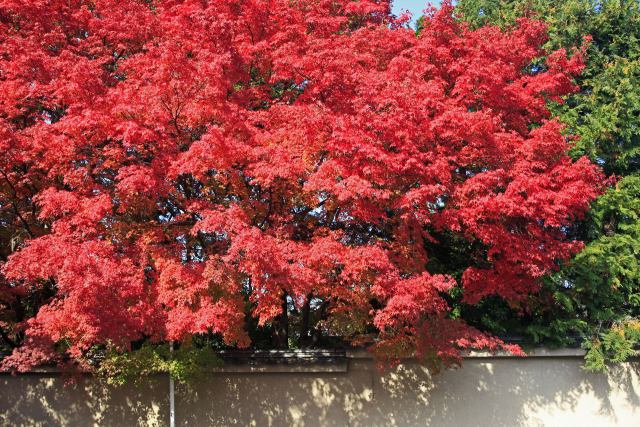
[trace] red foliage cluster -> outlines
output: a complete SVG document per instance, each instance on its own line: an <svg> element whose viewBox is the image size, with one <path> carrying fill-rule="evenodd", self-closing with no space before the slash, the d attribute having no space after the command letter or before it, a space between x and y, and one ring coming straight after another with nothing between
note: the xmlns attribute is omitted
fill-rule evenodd
<svg viewBox="0 0 640 427"><path fill-rule="evenodd" d="M574 162L565 154L569 144L545 104L575 90L571 78L582 69L581 53L554 52L536 73L527 68L541 54L546 30L540 22L524 20L507 33L491 27L472 32L454 20L450 5L428 19L419 37L391 17L387 0L0 0L0 133L1 209L13 212L11 227L27 231L18 250L4 262L2 300L17 298L35 288L49 286L55 291L32 317L14 326L25 340L3 364L20 370L55 357L54 344L77 359L98 343L125 349L136 339L187 341L194 333L219 333L228 345L250 346L245 324L246 310L263 326L282 314L283 299L299 307L311 298L325 306L329 324L356 340L358 331L375 329L377 348L386 355L413 352L455 359L459 347L499 347L500 341L485 336L448 317L450 309L443 295L453 286L462 286L469 304L493 293L515 303L539 289L539 279L581 247L564 230L583 214L599 190L600 172L584 158ZM426 245L435 230L449 232L486 247L481 262L465 271L459 284L451 275L429 273Z"/></svg>

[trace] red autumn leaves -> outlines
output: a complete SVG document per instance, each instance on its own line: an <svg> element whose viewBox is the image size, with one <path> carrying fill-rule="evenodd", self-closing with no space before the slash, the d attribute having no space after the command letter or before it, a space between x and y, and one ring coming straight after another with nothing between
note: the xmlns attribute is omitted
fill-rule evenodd
<svg viewBox="0 0 640 427"><path fill-rule="evenodd" d="M30 316L10 326L25 337L4 366L23 369L61 355L51 350L56 342L71 357L80 358L96 344L126 348L140 339L188 341L194 334L218 333L227 345L250 346L246 316L268 326L282 317L283 305L297 311L313 300L327 334L342 331L344 340L374 342L382 355L431 354L454 360L460 347L498 347L500 343L448 317L450 309L443 294L460 285L469 304L493 293L515 303L536 292L540 278L581 248L565 232L600 191L601 175L586 159L572 161L565 153L570 145L545 105L574 90L572 79L582 68L581 52L555 52L536 74L524 70L542 51L546 28L538 22L524 20L507 32L489 27L472 32L454 20L449 6L427 21L420 35L393 24L385 1L114 1L1 1L0 6L0 145L2 149L2 203L12 231L31 229L3 266L5 308L37 287L52 286L55 292ZM483 247L482 260L457 277L429 272L427 244L436 232L451 233Z"/></svg>

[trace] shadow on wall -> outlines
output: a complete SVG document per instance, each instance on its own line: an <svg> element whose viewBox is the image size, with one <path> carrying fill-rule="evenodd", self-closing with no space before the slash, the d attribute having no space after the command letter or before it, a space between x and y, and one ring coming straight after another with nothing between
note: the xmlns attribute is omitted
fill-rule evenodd
<svg viewBox="0 0 640 427"><path fill-rule="evenodd" d="M429 381L429 375L418 367L400 367L396 372L379 377L374 385L375 401L351 424L355 426L375 425L406 426L424 425L447 426L564 426L579 423L583 426L636 426L640 410L638 399L640 395L637 367L628 365L618 371L616 378L598 374L590 374L581 369L581 359L478 359L466 360L461 370L445 372Z"/></svg>
<svg viewBox="0 0 640 427"><path fill-rule="evenodd" d="M640 385L638 364L628 364L617 369L609 376L587 373L581 369L582 360L565 358L511 359L467 359L460 370L444 372L432 378L424 368L415 364L407 364L384 374L377 372L369 360L351 362L349 372L341 374L214 374L179 391L177 406L177 424L185 426L422 426L564 426L579 422L581 427L598 426L637 426L640 418Z"/></svg>
<svg viewBox="0 0 640 427"><path fill-rule="evenodd" d="M372 361L364 359L351 360L348 373L210 373L188 386L179 386L176 395L177 425L184 426L426 426L567 426L637 426L640 418L640 369L637 362L618 367L608 376L583 372L580 358L545 358L467 359L459 370L445 372L432 378L424 368L416 364L406 364L383 374L375 370ZM168 426L168 378L160 376L151 378L142 386L107 387L97 380L85 377L75 384L63 386L65 380L58 376L35 375L0 376L0 424L16 426L105 426Z"/></svg>
<svg viewBox="0 0 640 427"><path fill-rule="evenodd" d="M87 376L71 382L57 374L29 374L14 376L2 374L0 378L0 424L6 426L152 426L168 426L168 402L167 398L168 378L162 376L152 377L141 386L110 387L100 381Z"/></svg>

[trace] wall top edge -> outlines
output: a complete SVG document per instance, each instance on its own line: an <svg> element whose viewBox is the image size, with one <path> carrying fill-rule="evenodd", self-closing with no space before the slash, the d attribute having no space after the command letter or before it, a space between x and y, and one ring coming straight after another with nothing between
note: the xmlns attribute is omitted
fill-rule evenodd
<svg viewBox="0 0 640 427"><path fill-rule="evenodd" d="M587 352L583 349L579 348L546 348L539 348L524 350L526 354L523 356L519 356L503 351L492 352L488 351L465 351L461 354L463 359L496 358L526 359L533 358L556 357L568 357L583 358ZM350 359L370 359L374 357L365 350L347 350L346 357Z"/></svg>
<svg viewBox="0 0 640 427"><path fill-rule="evenodd" d="M252 372L259 373L263 372L267 373L306 372L312 373L329 372L347 372L349 361L362 361L373 360L372 354L362 349L352 349L350 350L297 350L245 351L227 351L219 353L225 364L211 371L218 373L245 373ZM506 352L468 351L462 354L463 359L506 359L523 360L541 358L584 358L585 350L578 348L537 348L526 351L526 356L515 356ZM38 367L24 374L52 374L62 372L57 367ZM9 374L9 372L0 372L0 374ZM411 362L411 358L404 361Z"/></svg>

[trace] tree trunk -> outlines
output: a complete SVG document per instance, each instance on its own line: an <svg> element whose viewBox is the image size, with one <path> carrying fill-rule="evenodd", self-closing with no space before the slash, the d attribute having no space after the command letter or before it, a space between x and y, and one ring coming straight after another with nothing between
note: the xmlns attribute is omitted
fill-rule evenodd
<svg viewBox="0 0 640 427"><path fill-rule="evenodd" d="M301 315L300 334L299 339L299 343L300 347L308 347L311 343L311 337L309 332L310 324L310 312L311 308L310 305L312 297L312 293L310 293L305 297L305 302L302 308Z"/></svg>
<svg viewBox="0 0 640 427"><path fill-rule="evenodd" d="M287 297L287 293L285 292L282 297L282 313L278 318L274 325L275 343L278 349L288 349L289 345L288 341L289 333L289 323L288 312Z"/></svg>

